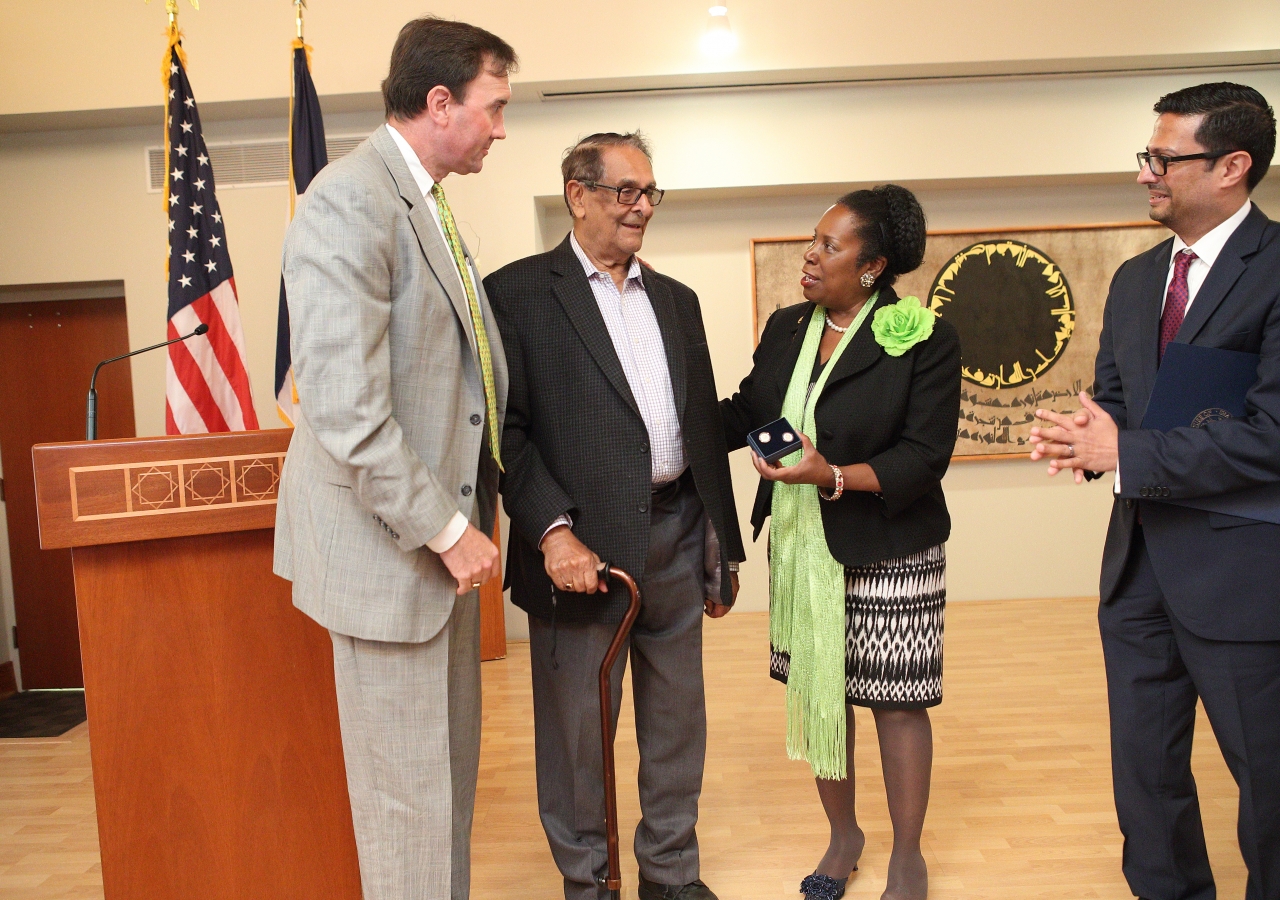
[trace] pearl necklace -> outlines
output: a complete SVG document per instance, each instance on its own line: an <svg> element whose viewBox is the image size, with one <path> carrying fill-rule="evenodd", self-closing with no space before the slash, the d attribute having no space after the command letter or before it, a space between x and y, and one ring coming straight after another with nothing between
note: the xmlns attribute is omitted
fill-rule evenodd
<svg viewBox="0 0 1280 900"><path fill-rule="evenodd" d="M825 323L829 328L838 333L843 334L848 331L848 326L844 327L837 326L831 319L828 312L825 315Z"/></svg>

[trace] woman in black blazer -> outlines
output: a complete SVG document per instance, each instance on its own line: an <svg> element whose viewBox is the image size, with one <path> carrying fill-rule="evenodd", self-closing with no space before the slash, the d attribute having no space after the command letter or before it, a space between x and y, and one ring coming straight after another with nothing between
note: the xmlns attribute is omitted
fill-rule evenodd
<svg viewBox="0 0 1280 900"><path fill-rule="evenodd" d="M891 287L897 276L917 269L925 251L925 219L916 198L903 187L888 185L847 194L821 218L805 256L800 285L808 302L776 311L769 319L754 356L754 368L721 409L730 451L747 445L747 434L784 416L799 434L804 448L771 465L752 453L761 481L751 519L757 536L771 514L771 676L788 683L788 753L811 762L832 835L828 851L800 889L813 900L841 897L865 842L854 808L853 706L869 707L875 716L894 838L885 898L924 898L928 875L919 844L931 781L932 739L928 708L941 702L945 552L951 524L940 483L953 452L959 414L961 356L957 332L913 298L899 299Z"/></svg>

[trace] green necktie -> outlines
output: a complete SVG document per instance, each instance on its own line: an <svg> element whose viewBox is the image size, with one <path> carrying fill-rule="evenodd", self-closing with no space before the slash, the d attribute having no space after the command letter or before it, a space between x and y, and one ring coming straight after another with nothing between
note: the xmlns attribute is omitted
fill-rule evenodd
<svg viewBox="0 0 1280 900"><path fill-rule="evenodd" d="M461 241L442 187L438 182L430 189L438 207L439 217L465 291L475 335L480 362L488 423L490 452L500 471L504 471L500 455L500 440L498 432L498 414L491 351L474 285L468 274Z"/></svg>

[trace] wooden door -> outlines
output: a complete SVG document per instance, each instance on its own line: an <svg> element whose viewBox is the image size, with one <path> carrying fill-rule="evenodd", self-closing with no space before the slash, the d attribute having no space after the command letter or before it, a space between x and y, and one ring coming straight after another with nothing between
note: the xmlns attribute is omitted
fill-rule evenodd
<svg viewBox="0 0 1280 900"><path fill-rule="evenodd" d="M31 457L32 444L84 439L86 394L93 368L101 360L129 352L124 298L0 303L0 459L3 469L20 666L23 689L83 687L70 549L40 550ZM101 438L133 437L135 430L130 363L126 360L105 367L98 378L98 433Z"/></svg>

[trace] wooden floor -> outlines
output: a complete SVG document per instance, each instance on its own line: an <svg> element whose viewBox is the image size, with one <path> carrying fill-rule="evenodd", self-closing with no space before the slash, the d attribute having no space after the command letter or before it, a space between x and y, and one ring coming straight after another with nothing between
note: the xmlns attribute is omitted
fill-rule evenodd
<svg viewBox="0 0 1280 900"><path fill-rule="evenodd" d="M947 608L946 702L933 712L936 748L932 802L924 839L934 900L993 898L1130 898L1119 869L1120 842L1111 801L1104 684L1093 600L959 602ZM767 621L762 614L738 614L707 625L705 654L709 727L709 752L699 829L704 879L723 899L796 898L796 886L825 848L826 826L806 764L787 761L783 746L783 690L767 678ZM86 726L57 740L0 740L0 895L8 900L102 897ZM513 644L506 660L484 664L484 736L474 838L473 897L556 900L563 894L537 819L527 644ZM1243 896L1244 872L1234 840L1236 792L1202 716L1196 738L1195 761L1209 848L1222 897ZM859 811L868 840L860 871L848 888L852 898L879 897L891 840L871 717L864 713L857 726ZM625 702L618 749L625 896L633 898L637 867L628 850L638 811L634 788L636 753L629 707Z"/></svg>

